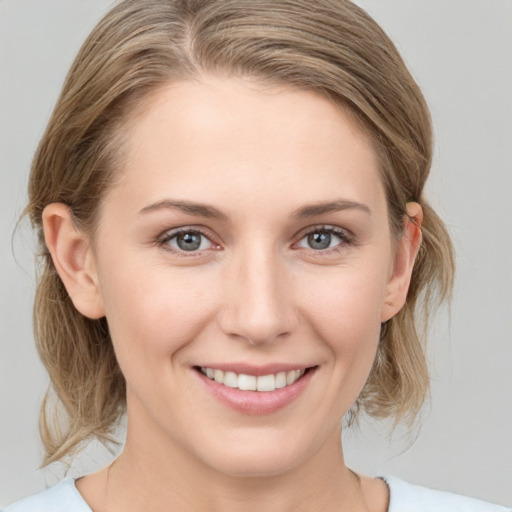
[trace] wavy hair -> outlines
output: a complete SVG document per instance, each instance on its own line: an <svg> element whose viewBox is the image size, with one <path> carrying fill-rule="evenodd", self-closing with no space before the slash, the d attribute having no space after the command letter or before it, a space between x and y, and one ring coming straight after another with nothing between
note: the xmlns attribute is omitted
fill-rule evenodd
<svg viewBox="0 0 512 512"><path fill-rule="evenodd" d="M42 230L42 211L52 201L69 205L79 228L93 234L101 200L114 181L121 157L123 123L138 104L171 81L193 79L203 75L251 77L262 83L283 84L316 91L353 114L372 139L379 158L393 236L401 236L407 201L418 201L424 210L423 242L415 265L405 307L383 327L377 354L370 376L352 411L354 419L361 410L375 417L412 421L420 409L428 390L428 373L424 351L422 323L439 303L450 295L454 269L453 249L445 226L422 194L432 161L432 132L429 112L421 92L390 39L368 14L347 0L139 0L124 0L115 5L102 19L84 43L69 72L48 125L34 157L29 183L29 202L26 211L39 235L39 279L34 308L34 327L38 351L49 373L57 404L45 399L41 413L40 430L46 451L43 466L75 452L83 441L96 438L103 442L111 441L113 429L125 408L125 381L115 358L106 319L92 320L81 315L74 307L54 267Z"/></svg>

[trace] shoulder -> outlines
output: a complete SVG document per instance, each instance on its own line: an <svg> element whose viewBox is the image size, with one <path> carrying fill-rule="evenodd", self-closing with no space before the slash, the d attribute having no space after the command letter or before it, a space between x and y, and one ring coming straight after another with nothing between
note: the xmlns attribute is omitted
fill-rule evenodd
<svg viewBox="0 0 512 512"><path fill-rule="evenodd" d="M2 509L0 512L92 512L76 488L74 479L70 478L66 478L56 485L39 493L20 500Z"/></svg>
<svg viewBox="0 0 512 512"><path fill-rule="evenodd" d="M388 512L512 512L512 509L502 506L496 505L480 500L447 492L435 490L420 486L411 484L395 477L383 477L384 481L388 484L390 491L390 500Z"/></svg>

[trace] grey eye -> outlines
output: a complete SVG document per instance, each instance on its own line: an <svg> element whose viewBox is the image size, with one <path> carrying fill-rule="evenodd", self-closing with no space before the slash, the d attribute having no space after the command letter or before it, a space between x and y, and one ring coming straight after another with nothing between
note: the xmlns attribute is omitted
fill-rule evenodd
<svg viewBox="0 0 512 512"><path fill-rule="evenodd" d="M307 236L307 240L308 244L312 249L321 250L329 248L331 245L332 238L332 234L327 232L319 232L315 233L312 233Z"/></svg>
<svg viewBox="0 0 512 512"><path fill-rule="evenodd" d="M328 249L333 249L339 246L341 246L350 242L341 231L339 232L333 228L328 227L324 228L319 228L304 235L302 239L297 243L298 247L306 249L312 249L316 251L322 251Z"/></svg>
<svg viewBox="0 0 512 512"><path fill-rule="evenodd" d="M196 250L200 247L202 235L195 233L183 233L176 237L177 244L180 249L187 251L192 251Z"/></svg>
<svg viewBox="0 0 512 512"><path fill-rule="evenodd" d="M210 248L213 244L208 238L199 232L193 231L187 231L185 232L177 233L168 240L167 244L175 249L187 252L191 252Z"/></svg>

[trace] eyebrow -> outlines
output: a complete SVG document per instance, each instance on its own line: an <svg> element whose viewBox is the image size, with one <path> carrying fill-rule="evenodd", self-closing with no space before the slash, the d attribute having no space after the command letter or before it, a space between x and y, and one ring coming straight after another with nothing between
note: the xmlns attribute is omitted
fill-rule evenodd
<svg viewBox="0 0 512 512"><path fill-rule="evenodd" d="M164 209L175 209L190 215L221 220L227 220L227 216L219 210L211 206L199 203L181 200L165 199L149 205L141 209L139 213L144 214Z"/></svg>
<svg viewBox="0 0 512 512"><path fill-rule="evenodd" d="M207 218L211 218L225 221L228 220L228 216L216 208L205 204L181 200L164 199L160 201L153 203L141 209L139 213L144 214L164 209L175 209L190 215ZM349 209L357 209L371 216L371 211L369 207L362 203L341 199L328 202L321 202L304 206L296 210L292 215L295 218L303 219L344 210Z"/></svg>
<svg viewBox="0 0 512 512"><path fill-rule="evenodd" d="M303 219L349 209L354 209L359 210L371 216L371 209L365 204L353 201L340 199L329 202L321 202L305 206L300 208L293 213L293 217Z"/></svg>

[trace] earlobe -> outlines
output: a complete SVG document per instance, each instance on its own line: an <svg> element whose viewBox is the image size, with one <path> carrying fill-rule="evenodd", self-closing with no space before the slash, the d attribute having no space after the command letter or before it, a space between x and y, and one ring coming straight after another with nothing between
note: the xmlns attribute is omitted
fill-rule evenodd
<svg viewBox="0 0 512 512"><path fill-rule="evenodd" d="M98 319L105 315L104 309L97 278L94 258L88 237L77 228L73 220L71 210L67 205L60 203L51 203L45 207L42 217L46 244L50 253L55 267L76 309L85 316L92 319Z"/></svg>
<svg viewBox="0 0 512 512"><path fill-rule="evenodd" d="M404 218L405 225L403 234L398 241L391 275L386 288L386 293L381 315L381 322L386 322L400 311L405 304L415 260L422 242L421 226L423 219L423 212L421 206L415 202L407 203L407 214Z"/></svg>

